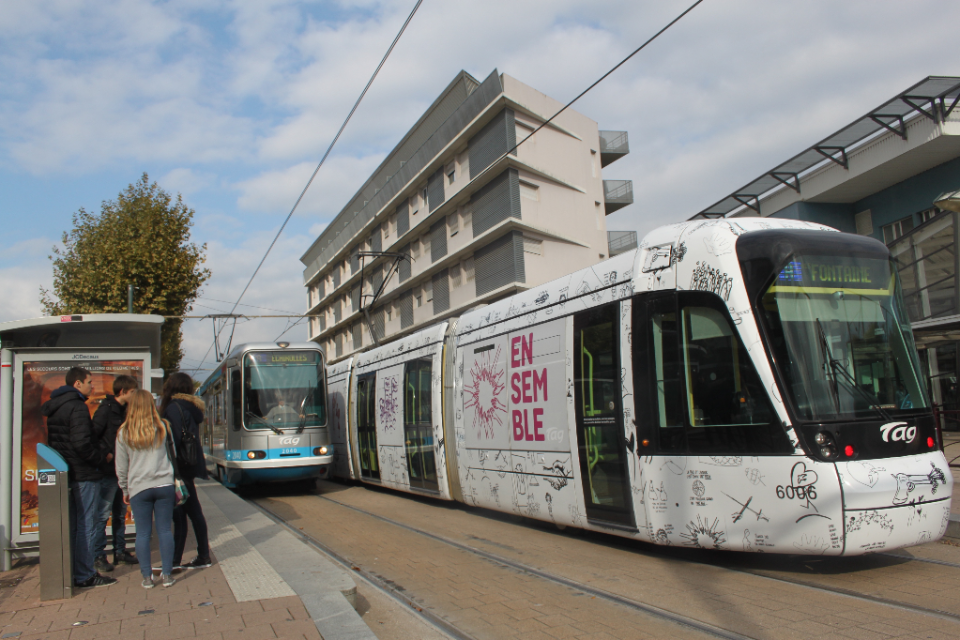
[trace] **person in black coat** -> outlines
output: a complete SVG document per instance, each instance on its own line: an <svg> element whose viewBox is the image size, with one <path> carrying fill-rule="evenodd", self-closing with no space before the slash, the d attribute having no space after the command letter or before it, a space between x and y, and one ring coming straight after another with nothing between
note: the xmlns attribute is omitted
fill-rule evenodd
<svg viewBox="0 0 960 640"><path fill-rule="evenodd" d="M171 375L164 384L160 409L161 416L170 423L175 447L180 450L184 432L188 431L193 435L198 446L198 455L193 467L179 467L180 474L189 491L190 495L186 503L174 510L174 567L185 569L203 568L211 566L207 526L197 494L194 482L195 478L208 479L206 465L200 443L200 424L204 419L205 406L202 399L195 395L193 381L187 373L178 372ZM187 533L186 524L188 517L192 525L197 543L197 558L186 564L182 564L182 558L185 546Z"/></svg>
<svg viewBox="0 0 960 640"><path fill-rule="evenodd" d="M126 552L125 523L127 508L123 501L123 495L119 488L114 462L112 459L102 465L101 496L97 543L94 548L95 566L98 571L112 571L114 567L107 560L105 551L106 543L106 521L110 518L113 540L114 564L138 564L136 557ZM126 404L133 391L139 388L137 380L130 375L117 375L112 384L114 395L108 394L97 409L92 419L94 437L99 443L104 456L115 456L115 451L117 432L126 419Z"/></svg>
<svg viewBox="0 0 960 640"><path fill-rule="evenodd" d="M80 367L73 367L66 373L65 384L52 392L49 400L42 405L41 410L47 421L48 444L62 456L69 466L68 477L70 493L70 530L75 584L79 587L92 587L107 586L116 583L115 579L99 575L95 568L93 550L96 543L101 481L103 477L101 466L112 459L112 455L104 453L94 435L92 423L86 400L93 390L93 380L89 371Z"/></svg>

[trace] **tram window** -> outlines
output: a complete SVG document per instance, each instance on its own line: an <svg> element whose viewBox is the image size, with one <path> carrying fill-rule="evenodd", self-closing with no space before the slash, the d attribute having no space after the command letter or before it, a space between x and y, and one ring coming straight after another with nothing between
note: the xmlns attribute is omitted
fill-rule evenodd
<svg viewBox="0 0 960 640"><path fill-rule="evenodd" d="M635 304L634 327L647 327L647 337L635 343L634 369L638 383L638 415L647 417L642 423L655 425L659 452L787 454L793 449L771 405L767 392L720 298L710 293L684 292L677 294L642 296ZM654 436L654 431L638 434L643 438ZM642 397L647 398L646 408L639 403Z"/></svg>
<svg viewBox="0 0 960 640"><path fill-rule="evenodd" d="M319 353L314 351L267 351L247 353L243 358L244 370L243 419L247 429L276 429L324 426L326 420L325 411L325 390L323 384L323 366Z"/></svg>
<svg viewBox="0 0 960 640"><path fill-rule="evenodd" d="M735 425L769 424L773 422L773 414L765 402L756 402L766 394L752 366L747 353L724 313L710 307L688 306L682 309L682 334L684 361L684 375L687 388L686 409L689 424L694 427L713 427Z"/></svg>
<svg viewBox="0 0 960 640"><path fill-rule="evenodd" d="M232 425L235 430L239 430L242 422L242 391L243 387L241 381L241 374L239 369L236 369L231 372L231 377L230 382L233 418Z"/></svg>
<svg viewBox="0 0 960 640"><path fill-rule="evenodd" d="M429 360L417 360L406 364L404 376L404 422L408 424L419 423L431 423L431 364Z"/></svg>

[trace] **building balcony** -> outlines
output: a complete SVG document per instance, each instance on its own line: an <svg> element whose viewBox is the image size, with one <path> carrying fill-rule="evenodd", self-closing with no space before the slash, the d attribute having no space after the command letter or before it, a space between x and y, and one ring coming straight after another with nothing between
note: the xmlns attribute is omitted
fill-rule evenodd
<svg viewBox="0 0 960 640"><path fill-rule="evenodd" d="M634 202L633 193L633 186L631 180L603 180L604 195L605 203L605 213L608 215Z"/></svg>
<svg viewBox="0 0 960 640"><path fill-rule="evenodd" d="M613 257L638 248L638 239L636 231L608 231L608 257Z"/></svg>
<svg viewBox="0 0 960 640"><path fill-rule="evenodd" d="M628 133L625 131L599 131L601 162L601 167L605 167L629 153L629 146Z"/></svg>

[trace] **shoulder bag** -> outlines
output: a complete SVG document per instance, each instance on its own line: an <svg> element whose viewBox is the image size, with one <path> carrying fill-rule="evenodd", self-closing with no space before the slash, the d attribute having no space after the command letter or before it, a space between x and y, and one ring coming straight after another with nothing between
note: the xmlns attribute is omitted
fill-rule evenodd
<svg viewBox="0 0 960 640"><path fill-rule="evenodd" d="M190 496L189 490L181 477L176 456L173 451L174 447L172 440L172 431L168 429L168 433L165 439L165 446L167 455L173 466L174 478L174 484L176 499L175 506L179 507L186 503Z"/></svg>

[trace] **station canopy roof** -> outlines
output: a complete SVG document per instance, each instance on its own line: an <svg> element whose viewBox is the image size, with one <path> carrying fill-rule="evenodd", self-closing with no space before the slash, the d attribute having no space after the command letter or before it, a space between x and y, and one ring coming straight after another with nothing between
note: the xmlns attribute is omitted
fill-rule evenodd
<svg viewBox="0 0 960 640"><path fill-rule="evenodd" d="M745 207L759 213L759 199L772 190L784 187L800 192L800 176L827 161L848 168L847 150L886 130L906 139L906 121L914 117L927 117L938 123L944 122L960 101L960 77L929 76L863 116L766 173L690 218L691 220L721 218L736 210Z"/></svg>

